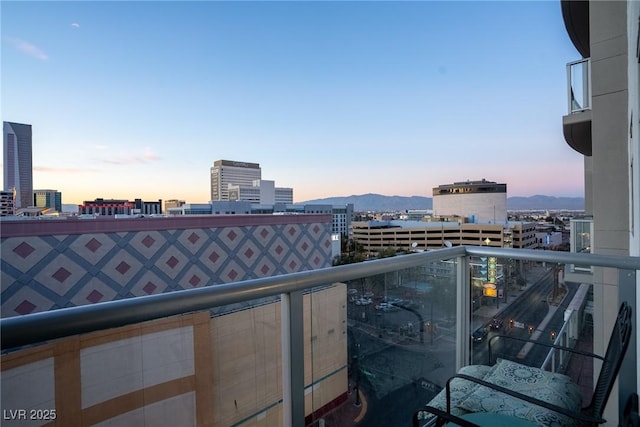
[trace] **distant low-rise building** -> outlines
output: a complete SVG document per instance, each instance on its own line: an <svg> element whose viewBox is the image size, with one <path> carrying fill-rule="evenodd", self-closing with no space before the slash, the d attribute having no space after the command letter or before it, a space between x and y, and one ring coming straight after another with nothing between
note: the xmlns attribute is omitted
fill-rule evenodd
<svg viewBox="0 0 640 427"><path fill-rule="evenodd" d="M78 208L78 215L84 215L88 214L109 216L122 215L145 215L162 214L162 200L154 201L144 201L137 199L130 201L123 199L106 199L98 198L93 201L84 201Z"/></svg>
<svg viewBox="0 0 640 427"><path fill-rule="evenodd" d="M332 233L340 236L347 237L350 231L354 213L354 204L340 205L316 204L285 204L281 203L271 204L258 204L247 201L213 201L208 204L185 204L181 206L168 209L166 213L170 215L252 215L260 214L267 215L296 214L330 214L332 217Z"/></svg>
<svg viewBox="0 0 640 427"><path fill-rule="evenodd" d="M376 254L383 249L394 248L401 250L420 250L439 249L450 244L454 246L466 245L477 246L506 247L533 249L537 248L536 229L535 223L513 222L507 222L502 224L410 221L393 220L391 221L368 221L352 223L352 236L364 249L368 254Z"/></svg>
<svg viewBox="0 0 640 427"><path fill-rule="evenodd" d="M14 191L0 191L0 216L8 216L15 215L15 206L14 202L15 198L14 195Z"/></svg>
<svg viewBox="0 0 640 427"><path fill-rule="evenodd" d="M171 208L175 208L183 206L183 205L187 203L183 200L174 199L170 199L165 201L164 211L166 212Z"/></svg>
<svg viewBox="0 0 640 427"><path fill-rule="evenodd" d="M34 190L33 199L33 206L42 208L46 208L54 210L57 212L62 212L62 193L56 190L44 189L39 190Z"/></svg>
<svg viewBox="0 0 640 427"><path fill-rule="evenodd" d="M247 201L256 204L264 204L268 205L281 204L293 204L293 188L281 188L275 186L275 181L267 180L254 180L251 185L242 185L228 184L229 201Z"/></svg>
<svg viewBox="0 0 640 427"><path fill-rule="evenodd" d="M541 232L536 233L537 246L540 248L546 248L546 249L558 247L563 244L563 237L562 232L554 231L545 231Z"/></svg>

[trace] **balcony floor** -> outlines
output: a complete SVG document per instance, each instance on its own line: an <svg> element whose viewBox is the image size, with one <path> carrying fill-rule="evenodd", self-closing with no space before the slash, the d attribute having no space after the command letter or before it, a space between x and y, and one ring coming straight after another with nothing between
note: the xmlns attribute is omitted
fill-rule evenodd
<svg viewBox="0 0 640 427"><path fill-rule="evenodd" d="M585 405L590 401L593 390L593 360L586 357L576 357L569 362L566 374L575 382L581 386L581 388L583 399L583 404ZM579 340L576 347L576 350L588 352L593 352L593 327L591 324L587 324L583 329Z"/></svg>

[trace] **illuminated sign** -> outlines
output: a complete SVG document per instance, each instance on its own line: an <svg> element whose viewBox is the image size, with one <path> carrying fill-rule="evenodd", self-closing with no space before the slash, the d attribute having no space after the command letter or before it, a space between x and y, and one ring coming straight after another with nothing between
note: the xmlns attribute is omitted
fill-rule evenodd
<svg viewBox="0 0 640 427"><path fill-rule="evenodd" d="M488 282L492 284L496 283L497 271L497 258L495 257L488 257L487 264L487 278Z"/></svg>
<svg viewBox="0 0 640 427"><path fill-rule="evenodd" d="M489 297L496 297L497 295L497 291L495 288L491 288L485 287L483 291L483 295Z"/></svg>

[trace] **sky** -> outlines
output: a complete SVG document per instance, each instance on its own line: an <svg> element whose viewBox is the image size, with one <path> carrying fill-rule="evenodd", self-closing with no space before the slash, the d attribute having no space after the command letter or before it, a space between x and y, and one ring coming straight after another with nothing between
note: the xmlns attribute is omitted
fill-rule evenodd
<svg viewBox="0 0 640 427"><path fill-rule="evenodd" d="M562 136L562 116L567 114L566 64L580 57L568 38L562 19L560 1L259 1L90 1L1 1L1 104L3 120L33 125L33 188L61 190L65 205L99 198L158 200L180 199L190 203L207 203L210 198L210 168L221 159L260 163L263 179L275 181L275 186L293 188L294 202L367 193L431 197L433 187L460 181L485 179L507 184L509 197L538 195L580 197L584 195L583 156L569 148Z"/></svg>

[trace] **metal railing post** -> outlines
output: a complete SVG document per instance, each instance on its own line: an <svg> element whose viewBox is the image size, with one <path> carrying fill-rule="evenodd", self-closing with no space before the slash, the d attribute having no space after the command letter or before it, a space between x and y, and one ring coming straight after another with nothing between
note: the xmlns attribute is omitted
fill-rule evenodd
<svg viewBox="0 0 640 427"><path fill-rule="evenodd" d="M470 338L471 300L470 277L468 258L467 256L462 256L457 258L456 287L456 316L458 320L456 323L456 371L469 364L470 358Z"/></svg>
<svg viewBox="0 0 640 427"><path fill-rule="evenodd" d="M623 414L629 396L635 393L639 393L639 369L637 360L638 354L638 332L633 331L630 340L626 354L621 367L621 374L618 379L619 407L619 414ZM638 292L640 292L639 282L637 277L638 271L620 269L618 272L618 303L625 301L631 305L633 316L640 321L640 307L636 306L638 299ZM640 330L640 322L636 322L633 326L636 330Z"/></svg>
<svg viewBox="0 0 640 427"><path fill-rule="evenodd" d="M283 405L283 426L288 427L298 426L303 427L305 423L304 374L304 340L303 335L304 331L303 318L303 291L298 291L281 294L282 373Z"/></svg>

